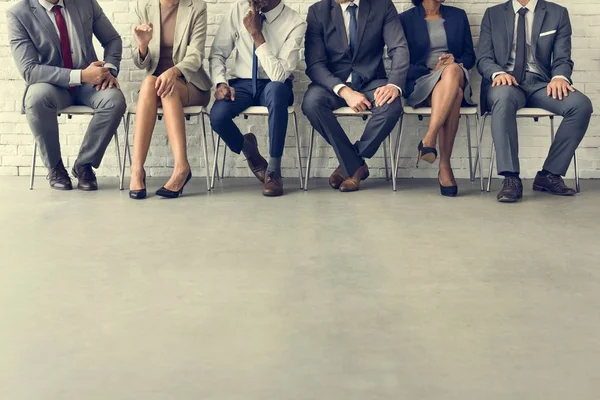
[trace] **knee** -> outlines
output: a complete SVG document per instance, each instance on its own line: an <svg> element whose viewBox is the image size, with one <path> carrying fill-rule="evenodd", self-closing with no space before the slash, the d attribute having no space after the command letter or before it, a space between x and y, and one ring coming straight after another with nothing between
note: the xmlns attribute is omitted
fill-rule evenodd
<svg viewBox="0 0 600 400"><path fill-rule="evenodd" d="M99 103L96 109L102 111L108 111L120 118L125 112L127 105L123 93L119 89L114 88L110 89L105 89L103 92L104 95L102 99Z"/></svg>
<svg viewBox="0 0 600 400"><path fill-rule="evenodd" d="M58 110L58 104L52 92L58 89L50 84L42 83L36 83L28 87L24 101L25 109L32 112L48 109Z"/></svg>
<svg viewBox="0 0 600 400"><path fill-rule="evenodd" d="M309 88L305 94L302 105L303 114L309 118L313 117L326 110L330 108L326 104L325 97L320 95L315 91Z"/></svg>
<svg viewBox="0 0 600 400"><path fill-rule="evenodd" d="M276 81L272 81L266 85L264 91L267 101L277 106L283 106L287 107L290 94L291 90L285 83Z"/></svg>
<svg viewBox="0 0 600 400"><path fill-rule="evenodd" d="M506 86L499 86L490 89L488 97L489 103L491 105L492 111L499 109L517 110L517 99L512 95L514 88Z"/></svg>
<svg viewBox="0 0 600 400"><path fill-rule="evenodd" d="M389 118L394 119L398 119L402 116L403 112L403 108L401 98L397 97L391 104L385 104L382 106L375 108L374 112L378 112L383 113Z"/></svg>
<svg viewBox="0 0 600 400"><path fill-rule="evenodd" d="M155 96L157 91L155 86L156 85L157 77L156 77L152 75L148 75L150 76L146 76L142 82L140 89L140 96L150 94Z"/></svg>
<svg viewBox="0 0 600 400"><path fill-rule="evenodd" d="M448 65L444 70L442 74L442 78L445 79L450 80L459 84L464 74L464 72L462 68L459 64L453 63L455 64Z"/></svg>
<svg viewBox="0 0 600 400"><path fill-rule="evenodd" d="M582 94L579 101L573 106L574 110L578 115L587 117L591 117L591 116L593 112L593 105L590 99L586 96Z"/></svg>
<svg viewBox="0 0 600 400"><path fill-rule="evenodd" d="M220 126L225 122L232 119L227 112L223 99L215 102L210 112L210 123L213 128L218 131Z"/></svg>

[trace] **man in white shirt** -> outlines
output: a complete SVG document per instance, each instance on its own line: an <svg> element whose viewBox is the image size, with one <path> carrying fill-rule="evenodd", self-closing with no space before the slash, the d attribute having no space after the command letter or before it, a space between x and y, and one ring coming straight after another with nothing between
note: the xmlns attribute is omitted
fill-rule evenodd
<svg viewBox="0 0 600 400"><path fill-rule="evenodd" d="M340 164L330 177L330 186L343 192L359 191L360 182L369 176L369 170L364 158L371 158L391 132L402 114L401 94L405 85L409 64L409 53L403 29L396 9L391 0L321 0L310 7L307 20L308 24L305 43L305 55L307 66L307 74L312 81L304 97L303 111L315 129L332 145ZM355 112L371 110L372 115L360 140L352 144L332 112L342 106L350 106ZM388 76L383 63L383 52L386 45L391 64Z"/></svg>
<svg viewBox="0 0 600 400"><path fill-rule="evenodd" d="M97 182L93 169L99 167L105 151L116 131L126 107L125 99L119 88L117 77L122 54L122 40L95 0L20 0L7 13L8 29L12 55L18 68L26 83L23 107L30 127L39 146L41 157L49 172L48 178L51 188L62 190L72 190L72 183L61 158L57 112L71 105L83 105L93 108L95 113L83 139L80 151L71 171L78 180L78 188L82 190L97 190ZM104 48L104 61L98 61L92 41L94 35Z"/></svg>
<svg viewBox="0 0 600 400"><path fill-rule="evenodd" d="M586 133L593 110L591 102L585 95L573 88L571 78L574 63L571 58L571 42L572 30L567 9L559 5L543 0L511 0L488 9L483 18L478 49L477 68L483 77L481 99L482 111L492 111L492 135L496 149L497 167L498 173L504 177L503 186L497 197L499 202L515 202L521 200L523 192L518 155L518 135L516 117L517 111L524 107L542 108L564 117L542 169L537 173L533 186L533 190L548 192L555 195L570 196L576 194L576 190L567 187L562 178L566 173L577 148Z"/></svg>
<svg viewBox="0 0 600 400"><path fill-rule="evenodd" d="M240 0L232 6L223 20L213 42L209 58L212 81L216 84L215 102L211 110L211 125L232 151L239 154L243 152L253 173L263 184L263 196L281 196L283 192L283 183L281 173L281 158L284 150L288 121L287 107L293 104L292 75L300 58L300 51L306 27L306 23L299 14L284 4L282 0ZM249 106L267 106L269 113L270 158L268 164L258 150L256 137L251 132L244 136L232 120ZM231 79L227 79L226 61L234 53L233 68L228 72Z"/></svg>

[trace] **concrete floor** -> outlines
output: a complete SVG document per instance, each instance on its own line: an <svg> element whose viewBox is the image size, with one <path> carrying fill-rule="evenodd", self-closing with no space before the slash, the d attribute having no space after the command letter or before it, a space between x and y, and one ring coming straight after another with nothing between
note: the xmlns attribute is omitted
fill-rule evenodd
<svg viewBox="0 0 600 400"><path fill-rule="evenodd" d="M102 190L95 193L51 191L40 178L34 191L27 191L27 178L0 178L0 399L5 400L483 400L597 400L600 395L600 182L583 181L583 193L576 198L559 198L532 193L528 181L525 201L515 205L496 204L495 193L483 194L468 182L459 181L463 196L454 200L440 197L435 181L402 180L396 194L385 181L368 180L362 192L344 195L330 190L324 180L313 180L309 193L300 192L294 179L287 179L288 196L277 199L263 198L255 180L228 179L207 196L202 178L194 179L186 197L172 201L154 197L142 202L129 201L126 191L117 192L115 179L101 179ZM152 179L148 185L154 190L165 181Z"/></svg>

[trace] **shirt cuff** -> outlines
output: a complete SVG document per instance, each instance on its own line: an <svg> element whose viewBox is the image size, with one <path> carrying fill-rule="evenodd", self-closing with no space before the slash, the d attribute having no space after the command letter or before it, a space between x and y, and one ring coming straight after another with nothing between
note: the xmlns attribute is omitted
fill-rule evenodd
<svg viewBox="0 0 600 400"><path fill-rule="evenodd" d="M82 70L71 70L70 75L69 86L72 87L81 86L81 80Z"/></svg>
<svg viewBox="0 0 600 400"><path fill-rule="evenodd" d="M497 72L493 74L492 75L492 80L495 80L496 77L502 74L506 74L508 72L502 71L498 72Z"/></svg>
<svg viewBox="0 0 600 400"><path fill-rule="evenodd" d="M348 85L343 84L339 84L333 87L334 94L335 93L337 96L341 97L341 95L339 94L342 89Z"/></svg>
<svg viewBox="0 0 600 400"><path fill-rule="evenodd" d="M571 84L571 80L566 77L562 75L557 75L553 77L552 80L558 78L562 79L569 83L570 84Z"/></svg>

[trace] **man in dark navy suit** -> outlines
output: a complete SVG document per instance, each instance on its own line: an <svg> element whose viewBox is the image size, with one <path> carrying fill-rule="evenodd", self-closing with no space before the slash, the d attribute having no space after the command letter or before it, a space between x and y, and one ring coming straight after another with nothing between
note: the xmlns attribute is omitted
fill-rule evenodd
<svg viewBox="0 0 600 400"><path fill-rule="evenodd" d="M332 174L329 181L332 187L343 192L351 192L359 189L360 182L369 176L368 167L364 160L373 156L381 144L391 132L402 114L401 94L405 84L409 61L408 49L403 30L395 7L391 0L320 0L309 8L305 43L306 73L312 81L304 97L303 111L313 126L335 150L340 165ZM357 112L370 110L373 114L360 140L352 144L332 112L347 105ZM388 77L384 68L383 52L386 45L391 59L391 69Z"/></svg>

